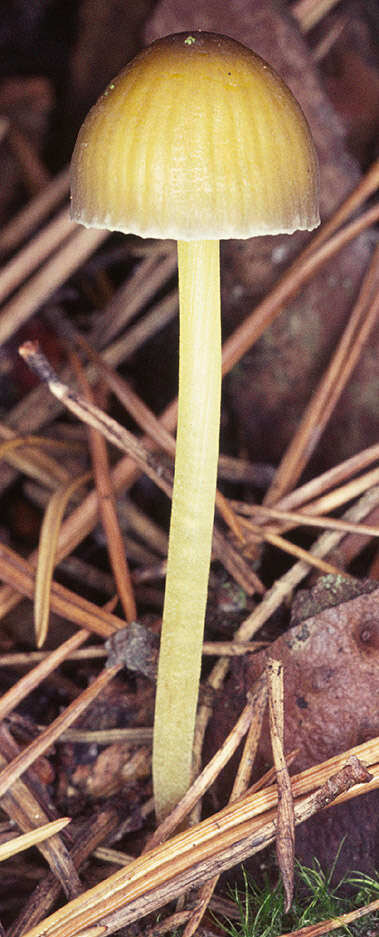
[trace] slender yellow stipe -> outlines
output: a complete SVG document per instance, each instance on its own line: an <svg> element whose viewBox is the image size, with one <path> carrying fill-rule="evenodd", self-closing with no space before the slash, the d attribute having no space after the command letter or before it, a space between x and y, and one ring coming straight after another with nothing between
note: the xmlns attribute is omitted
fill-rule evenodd
<svg viewBox="0 0 379 937"><path fill-rule="evenodd" d="M193 241L178 243L180 319L179 407L174 489L171 518L167 576L159 662L153 749L153 772L156 812L160 818L170 811L190 784L193 737L197 702L211 549L219 439L221 371L220 300L219 273L219 241Z"/></svg>

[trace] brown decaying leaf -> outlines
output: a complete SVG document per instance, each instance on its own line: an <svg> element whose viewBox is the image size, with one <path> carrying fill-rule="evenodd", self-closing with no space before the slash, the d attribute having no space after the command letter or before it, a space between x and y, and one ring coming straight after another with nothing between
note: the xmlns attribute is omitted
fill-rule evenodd
<svg viewBox="0 0 379 937"><path fill-rule="evenodd" d="M215 748L241 710L245 692L265 669L268 657L273 655L283 663L285 677L285 750L299 747L294 769L300 770L317 763L337 751L343 752L362 737L362 729L368 737L377 731L377 710L374 703L378 695L378 612L379 590L375 584L332 580L320 581L311 594L307 590L301 605L298 592L298 617L294 626L272 644L268 651L263 651L246 659L242 668L237 657L234 662L232 674L225 689L229 702L228 708L216 706L212 726L213 744ZM258 774L271 760L271 749L266 725L261 737L257 762Z"/></svg>
<svg viewBox="0 0 379 937"><path fill-rule="evenodd" d="M234 638L236 642L249 640L281 605L306 576L308 568L304 562L299 561L286 573L275 582L273 586L266 594L261 603L245 620L235 633ZM346 514L344 517L355 522L365 517L374 506L379 504L379 488L375 488L363 496ZM199 708L195 738L195 750L200 751L205 733L212 714L214 710L206 703L202 703ZM220 689L225 679L229 669L229 660L219 659L213 667L207 679L207 685L215 691ZM312 551L321 556L325 556L338 545L343 535L337 532L323 534L312 547Z"/></svg>

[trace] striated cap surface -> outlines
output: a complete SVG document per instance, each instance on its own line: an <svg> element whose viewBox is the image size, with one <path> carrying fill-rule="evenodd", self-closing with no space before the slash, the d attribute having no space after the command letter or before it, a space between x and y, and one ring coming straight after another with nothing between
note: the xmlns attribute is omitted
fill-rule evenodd
<svg viewBox="0 0 379 937"><path fill-rule="evenodd" d="M318 163L308 124L295 98L275 72L256 54L232 39L208 32L180 33L158 40L142 52L113 80L88 115L80 131L72 158L72 217L81 224L149 237L172 238L179 240L241 238L266 234L291 233L298 229L312 229L318 225Z"/></svg>

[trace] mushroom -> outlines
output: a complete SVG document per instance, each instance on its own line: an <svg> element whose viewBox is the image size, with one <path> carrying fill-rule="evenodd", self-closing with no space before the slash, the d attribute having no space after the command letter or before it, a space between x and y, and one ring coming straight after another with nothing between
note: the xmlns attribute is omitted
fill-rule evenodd
<svg viewBox="0 0 379 937"><path fill-rule="evenodd" d="M112 81L87 117L79 133L72 161L72 217L83 225L178 241L179 302L180 312L179 401L175 473L157 686L153 750L153 782L157 817L162 819L184 794L190 783L194 728L200 676L202 644L211 551L219 439L221 367L219 240L313 229L318 223L318 166L310 131L299 105L281 79L260 57L238 42L217 34L194 31L161 38L142 52Z"/></svg>

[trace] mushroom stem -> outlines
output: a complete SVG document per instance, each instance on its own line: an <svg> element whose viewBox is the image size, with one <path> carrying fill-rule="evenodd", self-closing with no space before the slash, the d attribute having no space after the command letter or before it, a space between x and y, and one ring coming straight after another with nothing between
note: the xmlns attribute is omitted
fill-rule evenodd
<svg viewBox="0 0 379 937"><path fill-rule="evenodd" d="M155 804L158 819L163 819L183 796L191 782L193 740L199 685L204 624L211 552L219 440L221 381L221 346L219 240L178 242L180 338L179 353L179 399L174 488L172 506L165 597L158 671L153 748L153 773Z"/></svg>

